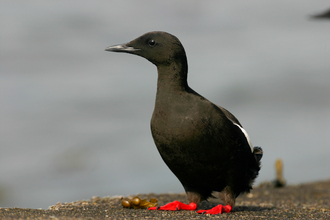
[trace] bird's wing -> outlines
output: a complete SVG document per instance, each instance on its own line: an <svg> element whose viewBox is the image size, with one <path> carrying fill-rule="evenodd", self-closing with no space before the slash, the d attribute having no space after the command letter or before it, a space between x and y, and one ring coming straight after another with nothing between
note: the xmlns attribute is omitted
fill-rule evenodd
<svg viewBox="0 0 330 220"><path fill-rule="evenodd" d="M240 129L244 135L251 149L251 151L252 153L254 149L249 136L245 129L242 126L239 122L237 118L227 110L224 108L220 106L217 106L218 108L222 110L228 119L235 125L240 128Z"/></svg>

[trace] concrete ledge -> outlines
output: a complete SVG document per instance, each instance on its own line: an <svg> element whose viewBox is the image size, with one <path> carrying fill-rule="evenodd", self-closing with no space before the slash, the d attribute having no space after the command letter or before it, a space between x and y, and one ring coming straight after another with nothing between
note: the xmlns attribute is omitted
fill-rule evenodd
<svg viewBox="0 0 330 220"><path fill-rule="evenodd" d="M87 201L78 201L70 203L59 203L51 207L47 210L37 209L11 208L0 208L0 219L104 219L108 218L113 219L160 219L164 218L175 219L207 219L214 218L237 219L330 219L330 180L319 182L288 186L283 188L256 188L249 194L238 197L236 205L231 213L213 216L205 215L200 215L193 211L179 211L175 212L167 211L153 211L133 209L124 209L121 205L121 199L118 197L107 197L103 198L95 197ZM157 198L159 206L175 200L186 202L186 195L182 193L180 194L159 194L137 195L142 199ZM210 202L203 202L197 206L199 209L210 208L218 204L219 200L212 199Z"/></svg>

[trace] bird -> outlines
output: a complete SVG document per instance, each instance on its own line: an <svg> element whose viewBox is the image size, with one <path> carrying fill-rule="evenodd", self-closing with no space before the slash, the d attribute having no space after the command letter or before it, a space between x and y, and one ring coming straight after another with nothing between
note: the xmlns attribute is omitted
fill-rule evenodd
<svg viewBox="0 0 330 220"><path fill-rule="evenodd" d="M224 201L225 205L220 204L209 210L198 210L197 213L212 214L218 214L231 211L235 204L235 199L242 193L248 192L252 189L252 185L259 172L263 151L261 147L253 147L246 131L235 116L226 109L215 104L196 92L187 83L188 65L185 49L178 38L169 33L161 31L151 31L127 43L107 47L105 51L127 53L144 57L156 66L158 74L155 104L150 124L153 140L164 162L181 183L187 195L188 205L177 200L160 207L149 208L149 210L196 210L198 203L212 197L214 193ZM201 72L205 76L208 72Z"/></svg>
<svg viewBox="0 0 330 220"><path fill-rule="evenodd" d="M310 17L314 19L330 19L330 9L327 9L329 10L323 12L323 13L316 14L311 16Z"/></svg>

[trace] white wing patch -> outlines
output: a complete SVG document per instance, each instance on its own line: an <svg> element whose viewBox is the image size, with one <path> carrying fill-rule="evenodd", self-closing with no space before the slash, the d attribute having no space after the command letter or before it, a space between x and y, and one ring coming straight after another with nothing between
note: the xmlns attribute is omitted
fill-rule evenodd
<svg viewBox="0 0 330 220"><path fill-rule="evenodd" d="M251 141L247 132L246 131L246 130L236 123L232 121L234 125L238 126L241 130L245 136L249 145L251 149L252 154L253 152L253 147Z"/></svg>

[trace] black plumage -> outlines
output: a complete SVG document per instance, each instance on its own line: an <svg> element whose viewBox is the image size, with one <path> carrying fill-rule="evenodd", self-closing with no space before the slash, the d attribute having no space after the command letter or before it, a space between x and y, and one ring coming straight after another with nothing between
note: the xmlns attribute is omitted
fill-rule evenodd
<svg viewBox="0 0 330 220"><path fill-rule="evenodd" d="M154 141L161 156L166 164L181 182L187 194L189 202L197 203L210 197L215 190L227 205L233 206L236 198L240 193L247 192L252 188L252 184L260 169L260 160L262 156L262 149L258 147L252 147L248 136L238 120L227 110L214 104L190 88L187 82L188 65L185 51L178 38L168 33L162 32L149 32L126 44L112 46L105 49L109 51L130 53L144 57L157 66L158 74L157 90L155 106L151 121L151 130ZM202 74L207 76L207 72Z"/></svg>

